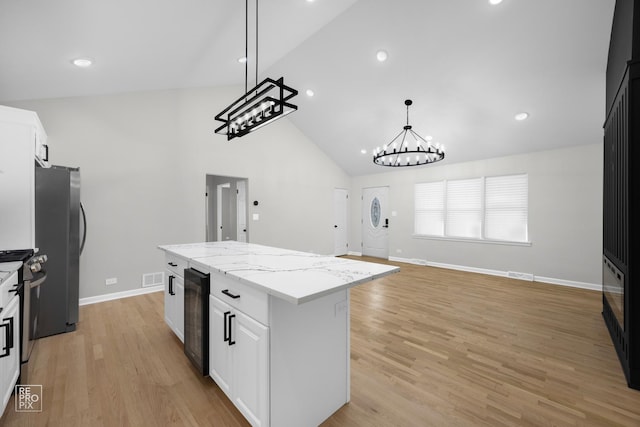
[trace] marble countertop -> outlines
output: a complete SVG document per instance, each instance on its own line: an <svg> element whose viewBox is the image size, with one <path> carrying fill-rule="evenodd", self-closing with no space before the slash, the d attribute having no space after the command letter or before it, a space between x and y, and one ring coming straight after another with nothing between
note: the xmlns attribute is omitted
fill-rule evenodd
<svg viewBox="0 0 640 427"><path fill-rule="evenodd" d="M196 269L222 273L229 277L264 291L269 294L295 304L299 304L400 271L399 267L330 256L325 256L241 242L227 241L173 245L161 245L160 249L191 261L191 265Z"/></svg>

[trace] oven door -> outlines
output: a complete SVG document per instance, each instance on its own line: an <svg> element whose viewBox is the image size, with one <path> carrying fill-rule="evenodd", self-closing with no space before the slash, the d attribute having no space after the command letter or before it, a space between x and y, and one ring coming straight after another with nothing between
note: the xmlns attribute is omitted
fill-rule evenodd
<svg viewBox="0 0 640 427"><path fill-rule="evenodd" d="M29 378L29 370L28 363L32 353L37 335L38 320L40 291L40 286L46 281L47 275L45 271L40 271L32 274L30 279L25 280L20 292L21 320L20 336L21 338L21 357L20 384L28 384Z"/></svg>
<svg viewBox="0 0 640 427"><path fill-rule="evenodd" d="M208 375L209 367L209 308L208 299L210 291L210 275L206 274L194 269L184 269L184 352L199 372L204 376Z"/></svg>

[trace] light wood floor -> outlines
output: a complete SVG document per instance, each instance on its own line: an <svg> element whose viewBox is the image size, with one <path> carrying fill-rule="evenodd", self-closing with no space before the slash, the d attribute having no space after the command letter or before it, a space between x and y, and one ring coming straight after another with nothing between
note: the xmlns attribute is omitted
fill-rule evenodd
<svg viewBox="0 0 640 427"><path fill-rule="evenodd" d="M601 316L601 293L420 266L399 264L402 272L353 288L351 295L351 401L325 422L322 426L547 426L551 425L640 426L640 392L628 389ZM78 331L38 341L30 383L44 385L43 413L15 413L12 399L0 425L8 426L243 426L247 423L211 379L198 377L183 353L181 343L164 323L162 292L81 307Z"/></svg>

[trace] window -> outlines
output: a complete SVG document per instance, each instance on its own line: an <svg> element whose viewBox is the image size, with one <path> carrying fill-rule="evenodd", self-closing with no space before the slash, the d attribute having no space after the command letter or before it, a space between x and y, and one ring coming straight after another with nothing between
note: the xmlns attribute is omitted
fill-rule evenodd
<svg viewBox="0 0 640 427"><path fill-rule="evenodd" d="M446 181L446 221L445 225L446 235L451 237L470 238L474 238L478 239L482 237L482 178L451 181Z"/></svg>
<svg viewBox="0 0 640 427"><path fill-rule="evenodd" d="M528 175L522 174L505 176L487 177L459 180L451 180L416 184L414 188L415 214L414 231L416 235L481 240L517 242L528 242Z"/></svg>
<svg viewBox="0 0 640 427"><path fill-rule="evenodd" d="M429 183L415 185L415 193L414 197L415 203L415 222L414 229L416 234L425 235L444 236L444 181Z"/></svg>
<svg viewBox="0 0 640 427"><path fill-rule="evenodd" d="M486 177L485 182L485 238L490 239L524 242L528 241L528 175L514 175L512 176Z"/></svg>

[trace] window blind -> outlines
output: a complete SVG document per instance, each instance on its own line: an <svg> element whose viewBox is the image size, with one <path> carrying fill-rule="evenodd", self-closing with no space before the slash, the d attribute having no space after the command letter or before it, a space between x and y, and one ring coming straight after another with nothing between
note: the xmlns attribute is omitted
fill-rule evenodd
<svg viewBox="0 0 640 427"><path fill-rule="evenodd" d="M414 233L418 235L470 239L517 242L528 243L528 174L504 176L484 177L471 179L443 181L415 184L414 189Z"/></svg>
<svg viewBox="0 0 640 427"><path fill-rule="evenodd" d="M447 181L446 190L446 207L445 232L446 236L466 238L482 238L482 179L480 178L461 180Z"/></svg>
<svg viewBox="0 0 640 427"><path fill-rule="evenodd" d="M416 234L438 236L444 236L444 180L437 182L415 184L414 189L415 217L414 230Z"/></svg>
<svg viewBox="0 0 640 427"><path fill-rule="evenodd" d="M528 176L525 174L508 176L486 177L485 182L485 238L490 239L523 242L528 241Z"/></svg>

